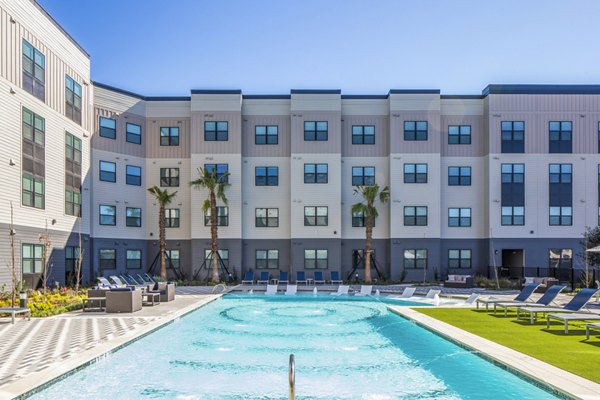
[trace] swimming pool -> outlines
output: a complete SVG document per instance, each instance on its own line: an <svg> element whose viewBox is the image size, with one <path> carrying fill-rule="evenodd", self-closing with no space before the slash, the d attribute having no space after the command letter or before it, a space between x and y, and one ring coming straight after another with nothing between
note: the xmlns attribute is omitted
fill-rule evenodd
<svg viewBox="0 0 600 400"><path fill-rule="evenodd" d="M397 399L551 399L556 397L502 369L387 310L384 303L373 299L325 296L268 296L256 295L228 295L208 305L79 371L34 395L35 399L75 398L82 399L193 399L246 400L287 399L287 371L289 354L296 354L296 398L300 400L317 399L339 400L344 399L380 400Z"/></svg>

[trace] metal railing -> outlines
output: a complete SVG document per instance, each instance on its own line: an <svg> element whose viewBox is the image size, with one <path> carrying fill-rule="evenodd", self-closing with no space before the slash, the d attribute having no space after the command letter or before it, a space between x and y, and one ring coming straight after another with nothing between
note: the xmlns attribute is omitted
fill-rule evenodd
<svg viewBox="0 0 600 400"><path fill-rule="evenodd" d="M289 384L289 400L294 400L295 398L295 364L294 355L290 353L289 364L288 374Z"/></svg>

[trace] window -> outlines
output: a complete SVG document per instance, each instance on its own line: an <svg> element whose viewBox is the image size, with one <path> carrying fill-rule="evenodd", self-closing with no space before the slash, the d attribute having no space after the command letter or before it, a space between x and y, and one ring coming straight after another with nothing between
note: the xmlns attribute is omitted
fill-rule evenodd
<svg viewBox="0 0 600 400"><path fill-rule="evenodd" d="M223 263L226 267L229 267L229 253L228 249L221 249L217 252L219 256L219 257ZM207 269L211 269L212 267L212 263L211 250L207 249L205 249L205 268Z"/></svg>
<svg viewBox="0 0 600 400"><path fill-rule="evenodd" d="M126 184L129 185L141 186L141 167L129 165L126 165Z"/></svg>
<svg viewBox="0 0 600 400"><path fill-rule="evenodd" d="M126 209L126 226L129 227L141 227L142 225L142 209L140 208L128 207Z"/></svg>
<svg viewBox="0 0 600 400"><path fill-rule="evenodd" d="M278 227L279 221L279 208L255 208L255 227Z"/></svg>
<svg viewBox="0 0 600 400"><path fill-rule="evenodd" d="M278 167L255 167L255 186L278 186Z"/></svg>
<svg viewBox="0 0 600 400"><path fill-rule="evenodd" d="M204 169L209 173L215 173L217 181L223 183L228 183L228 164L204 164Z"/></svg>
<svg viewBox="0 0 600 400"><path fill-rule="evenodd" d="M255 144L260 145L278 145L278 126L274 125L255 125Z"/></svg>
<svg viewBox="0 0 600 400"><path fill-rule="evenodd" d="M132 143L136 144L140 144L142 143L141 132L141 126L136 124L130 123L126 123L126 141Z"/></svg>
<svg viewBox="0 0 600 400"><path fill-rule="evenodd" d="M448 128L448 144L471 144L471 126L467 125L449 125Z"/></svg>
<svg viewBox="0 0 600 400"><path fill-rule="evenodd" d="M501 183L524 183L524 164L501 164Z"/></svg>
<svg viewBox="0 0 600 400"><path fill-rule="evenodd" d="M75 122L81 124L82 93L81 85L74 81L70 76L66 75L65 77L66 91L65 110L66 116Z"/></svg>
<svg viewBox="0 0 600 400"><path fill-rule="evenodd" d="M204 121L204 141L228 141L228 121Z"/></svg>
<svg viewBox="0 0 600 400"><path fill-rule="evenodd" d="M501 224L504 226L520 226L524 225L524 206L501 206Z"/></svg>
<svg viewBox="0 0 600 400"><path fill-rule="evenodd" d="M448 186L471 186L471 167L464 167L452 166L448 168Z"/></svg>
<svg viewBox="0 0 600 400"><path fill-rule="evenodd" d="M501 153L524 153L524 121L501 121Z"/></svg>
<svg viewBox="0 0 600 400"><path fill-rule="evenodd" d="M180 251L178 250L165 250L165 255L168 266L169 260L174 269L179 269L180 267Z"/></svg>
<svg viewBox="0 0 600 400"><path fill-rule="evenodd" d="M304 207L304 226L328 226L328 207L324 206L317 207L313 206Z"/></svg>
<svg viewBox="0 0 600 400"><path fill-rule="evenodd" d="M375 125L352 125L352 144L375 144Z"/></svg>
<svg viewBox="0 0 600 400"><path fill-rule="evenodd" d="M404 249L404 269L422 269L427 268L428 254L427 249Z"/></svg>
<svg viewBox="0 0 600 400"><path fill-rule="evenodd" d="M304 252L304 269L328 269L328 249L313 249L309 250L305 249Z"/></svg>
<svg viewBox="0 0 600 400"><path fill-rule="evenodd" d="M427 183L428 177L428 169L427 164L404 164L404 183Z"/></svg>
<svg viewBox="0 0 600 400"><path fill-rule="evenodd" d="M116 164L112 162L103 161L99 161L99 166L100 170L99 177L100 181L112 182L116 182Z"/></svg>
<svg viewBox="0 0 600 400"><path fill-rule="evenodd" d="M304 183L328 183L328 164L304 164Z"/></svg>
<svg viewBox="0 0 600 400"><path fill-rule="evenodd" d="M448 208L448 227L471 227L471 208Z"/></svg>
<svg viewBox="0 0 600 400"><path fill-rule="evenodd" d="M304 121L304 141L328 141L328 121Z"/></svg>
<svg viewBox="0 0 600 400"><path fill-rule="evenodd" d="M428 141L428 121L404 121L404 141Z"/></svg>
<svg viewBox="0 0 600 400"><path fill-rule="evenodd" d="M81 207L82 201L80 192L70 188L65 188L65 214L74 216L78 217L81 216Z"/></svg>
<svg viewBox="0 0 600 400"><path fill-rule="evenodd" d="M126 268L129 269L141 269L142 251L137 249L133 250L126 250Z"/></svg>
<svg viewBox="0 0 600 400"><path fill-rule="evenodd" d="M228 226L228 207L226 206L218 206L220 207L216 207L217 211L217 215L216 220L217 226ZM205 226L210 226L211 224L211 211L209 208L205 214L204 223Z"/></svg>
<svg viewBox="0 0 600 400"><path fill-rule="evenodd" d="M43 271L43 258L44 246L41 244L22 244L22 270L23 274L41 274Z"/></svg>
<svg viewBox="0 0 600 400"><path fill-rule="evenodd" d="M66 159L69 161L80 165L82 161L82 143L80 139L71 134L67 132L65 137L66 139L66 148L65 146L66 154Z"/></svg>
<svg viewBox="0 0 600 400"><path fill-rule="evenodd" d="M104 117L99 117L99 123L100 127L99 132L99 136L111 139L116 139L116 120Z"/></svg>
<svg viewBox="0 0 600 400"><path fill-rule="evenodd" d="M256 262L255 263L256 269L279 269L279 250L256 250L255 253Z"/></svg>
<svg viewBox="0 0 600 400"><path fill-rule="evenodd" d="M471 249L449 249L448 252L448 269L459 269L461 268L470 269L472 264L471 255Z"/></svg>
<svg viewBox="0 0 600 400"><path fill-rule="evenodd" d="M109 225L116 226L116 206L104 205L99 205L99 225Z"/></svg>
<svg viewBox="0 0 600 400"><path fill-rule="evenodd" d="M552 185L552 183L572 183L572 164L549 164L549 181Z"/></svg>
<svg viewBox="0 0 600 400"><path fill-rule="evenodd" d="M572 153L572 121L550 121L549 124L549 153Z"/></svg>
<svg viewBox="0 0 600 400"><path fill-rule="evenodd" d="M45 101L45 56L37 49L25 40L22 40L22 81L23 89L36 97L42 101Z"/></svg>
<svg viewBox="0 0 600 400"><path fill-rule="evenodd" d="M41 209L45 209L45 184L43 179L31 177L31 176L24 175L22 185L22 204L25 206Z"/></svg>
<svg viewBox="0 0 600 400"><path fill-rule="evenodd" d="M375 185L375 167L352 167L352 186L365 185Z"/></svg>
<svg viewBox="0 0 600 400"><path fill-rule="evenodd" d="M600 154L600 122L598 122L598 151Z"/></svg>
<svg viewBox="0 0 600 400"><path fill-rule="evenodd" d="M165 227L168 228L179 228L180 226L180 210L178 209L165 209L164 215L165 217Z"/></svg>
<svg viewBox="0 0 600 400"><path fill-rule="evenodd" d="M564 207L549 207L549 225L554 226L568 226L572 225L572 206L566 206Z"/></svg>
<svg viewBox="0 0 600 400"><path fill-rule="evenodd" d="M179 127L160 127L160 146L179 146Z"/></svg>
<svg viewBox="0 0 600 400"><path fill-rule="evenodd" d="M427 226L427 220L428 210L426 206L405 206L404 209L404 226Z"/></svg>
<svg viewBox="0 0 600 400"><path fill-rule="evenodd" d="M100 262L100 268L101 270L106 269L116 269L116 250L114 249L101 249L99 250Z"/></svg>
<svg viewBox="0 0 600 400"><path fill-rule="evenodd" d="M160 168L160 187L179 187L179 168Z"/></svg>
<svg viewBox="0 0 600 400"><path fill-rule="evenodd" d="M561 268L572 269L572 262L573 250L569 248L565 249L549 249L549 268Z"/></svg>
<svg viewBox="0 0 600 400"><path fill-rule="evenodd" d="M67 283L75 282L75 274L76 268L80 253L79 251L79 247L73 246L65 246L65 274L67 278Z"/></svg>
<svg viewBox="0 0 600 400"><path fill-rule="evenodd" d="M359 213L352 213L352 227L365 227L366 225L366 218L362 212L357 212ZM375 227L375 218L373 218L372 226Z"/></svg>
<svg viewBox="0 0 600 400"><path fill-rule="evenodd" d="M45 119L42 117L23 107L22 112L22 122L23 138L32 143L42 146L44 146L45 142Z"/></svg>

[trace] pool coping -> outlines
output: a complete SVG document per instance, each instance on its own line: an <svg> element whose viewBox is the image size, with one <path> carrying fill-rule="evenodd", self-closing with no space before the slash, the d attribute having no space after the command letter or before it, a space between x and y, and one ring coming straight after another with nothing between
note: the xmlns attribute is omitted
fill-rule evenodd
<svg viewBox="0 0 600 400"><path fill-rule="evenodd" d="M595 400L600 399L600 384L594 382L527 355L471 333L416 311L419 307L388 306L388 310L419 325L460 346L474 351L484 358L507 369L507 370L527 379L553 393L568 399Z"/></svg>
<svg viewBox="0 0 600 400"><path fill-rule="evenodd" d="M169 314L157 317L146 325L136 330L110 340L85 351L78 355L43 370L28 375L16 381L5 385L0 391L0 400L7 399L24 399L36 393L82 369L103 359L107 356L156 331L194 311L220 298L222 294L204 295L198 301L181 308Z"/></svg>

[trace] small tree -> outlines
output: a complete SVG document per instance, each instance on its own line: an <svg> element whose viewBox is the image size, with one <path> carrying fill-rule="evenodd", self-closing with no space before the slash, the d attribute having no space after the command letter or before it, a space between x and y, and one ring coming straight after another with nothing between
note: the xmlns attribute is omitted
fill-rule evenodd
<svg viewBox="0 0 600 400"><path fill-rule="evenodd" d="M81 216L78 216L78 253L77 258L75 264L75 290L78 292L81 281L81 277L83 258L83 254L84 250L82 245L81 226Z"/></svg>
<svg viewBox="0 0 600 400"><path fill-rule="evenodd" d="M50 261L48 256L51 246L50 234L49 234L47 221L46 221L44 233L40 234L38 238L43 247L42 254L42 281L43 295L44 301L46 301L47 287L48 278L50 273Z"/></svg>
<svg viewBox="0 0 600 400"><path fill-rule="evenodd" d="M159 228L160 262L160 274L161 280L167 280L167 275L165 259L166 236L165 225L165 207L172 202L172 199L176 196L177 192L169 193L167 189L162 190L156 185L147 189L150 194L152 194L159 204L159 214L158 218Z"/></svg>
<svg viewBox="0 0 600 400"><path fill-rule="evenodd" d="M218 283L220 280L218 266L219 257L218 254L218 235L217 212L217 200L222 201L226 206L228 202L225 192L226 188L230 186L228 182L229 173L227 172L218 177L216 169L208 170L201 167L198 168L199 178L191 182L192 186L198 189L204 189L208 190L208 196L203 203L202 209L205 214L210 210L211 240L212 272L211 282Z"/></svg>
<svg viewBox="0 0 600 400"><path fill-rule="evenodd" d="M354 190L354 194L362 195L362 201L359 203L353 204L351 210L353 215L356 214L360 214L364 217L366 237L364 254L365 262L365 282L370 283L371 281L371 268L372 240L373 223L378 215L377 208L374 206L377 199L384 205L389 199L390 194L387 186L380 190L379 184L375 183L374 185L366 186L358 185Z"/></svg>
<svg viewBox="0 0 600 400"><path fill-rule="evenodd" d="M11 298L12 302L12 307L15 307L17 295L21 285L22 279L18 279L16 265L15 260L15 256L14 239L16 232L14 228L13 213L13 206L11 201L10 204L10 214L11 220L9 228L9 238L11 253L11 264L10 264L12 284L12 294Z"/></svg>
<svg viewBox="0 0 600 400"><path fill-rule="evenodd" d="M596 266L600 265L600 252L588 252L587 250L600 246L600 227L593 227L595 228L586 227L586 230L583 234L583 240L581 243L583 252L582 256L585 264L585 270L583 279L586 287L590 287L589 286L592 280L591 275L589 271L589 266L592 265Z"/></svg>

